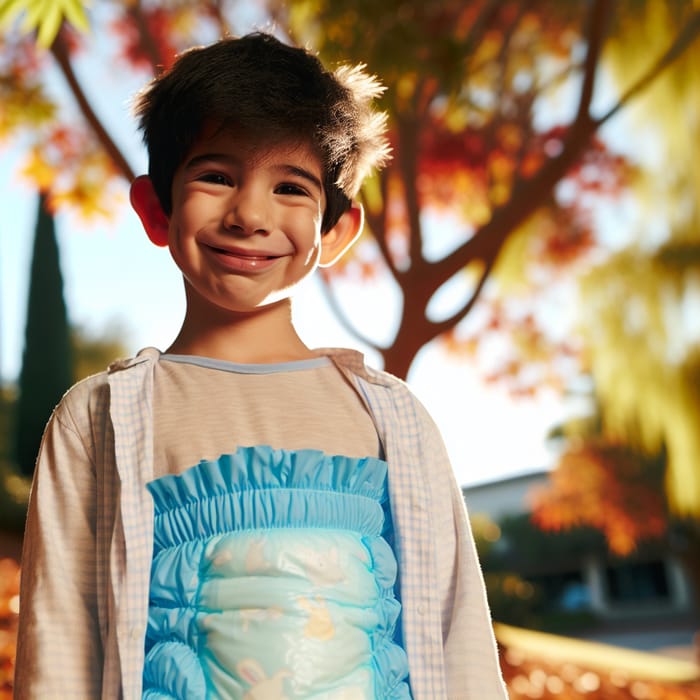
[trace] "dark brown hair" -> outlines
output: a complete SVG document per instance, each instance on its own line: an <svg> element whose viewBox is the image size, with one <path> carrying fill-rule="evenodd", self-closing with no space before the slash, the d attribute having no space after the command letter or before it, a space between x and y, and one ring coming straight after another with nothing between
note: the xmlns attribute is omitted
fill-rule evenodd
<svg viewBox="0 0 700 700"><path fill-rule="evenodd" d="M175 172L208 124L224 129L240 130L272 139L292 139L311 144L321 158L327 204L322 226L324 232L330 229L347 208L370 170L384 165L390 154L385 136L386 115L373 109L372 102L384 91L379 82L364 71L364 66L343 66L333 72L326 70L317 58L308 51L287 45L268 34L256 33L237 38L223 39L209 46L193 48L180 55L172 67L150 83L136 98L135 110L149 155L149 174L166 215L172 211L172 183Z"/></svg>

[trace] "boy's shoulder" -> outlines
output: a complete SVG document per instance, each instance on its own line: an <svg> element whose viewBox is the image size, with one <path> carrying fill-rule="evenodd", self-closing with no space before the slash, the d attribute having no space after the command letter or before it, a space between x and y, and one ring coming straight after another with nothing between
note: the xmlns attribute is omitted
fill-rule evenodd
<svg viewBox="0 0 700 700"><path fill-rule="evenodd" d="M108 367L102 371L84 378L74 384L64 395L58 407L73 412L81 408L95 409L108 400L109 394L110 375L130 369L147 362L152 362L158 358L160 352L153 348L146 348L134 356L114 361Z"/></svg>
<svg viewBox="0 0 700 700"><path fill-rule="evenodd" d="M345 371L367 380L374 384L382 385L388 387L405 386L405 382L387 372L372 367L365 362L365 358L363 353L354 349L338 347L325 347L316 349L313 351L316 355L330 358L336 366Z"/></svg>
<svg viewBox="0 0 700 700"><path fill-rule="evenodd" d="M365 363L364 355L359 351L343 348L324 348L315 351L316 353L327 356L345 373L354 375L369 384L389 392L393 399L404 399L421 413L426 412L425 408L406 382L398 377L388 372L371 367Z"/></svg>
<svg viewBox="0 0 700 700"><path fill-rule="evenodd" d="M139 365L156 362L162 353L157 348L151 347L147 347L140 350L136 355L129 357L115 360L110 364L105 373L108 376L125 370L129 370Z"/></svg>

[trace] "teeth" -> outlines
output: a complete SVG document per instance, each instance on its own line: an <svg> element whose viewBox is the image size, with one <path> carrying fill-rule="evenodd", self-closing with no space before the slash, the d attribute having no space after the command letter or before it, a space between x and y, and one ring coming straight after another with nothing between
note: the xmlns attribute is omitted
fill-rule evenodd
<svg viewBox="0 0 700 700"><path fill-rule="evenodd" d="M263 256L261 255L250 255L228 251L224 249L214 248L217 252L233 257L237 257L244 258L252 260L266 260L272 258L276 256L268 255Z"/></svg>

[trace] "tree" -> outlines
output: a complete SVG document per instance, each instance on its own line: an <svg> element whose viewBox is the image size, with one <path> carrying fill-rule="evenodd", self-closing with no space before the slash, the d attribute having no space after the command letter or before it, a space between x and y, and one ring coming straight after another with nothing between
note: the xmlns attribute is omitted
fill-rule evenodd
<svg viewBox="0 0 700 700"><path fill-rule="evenodd" d="M667 458L665 489L670 509L679 515L700 517L700 432L700 339L692 322L695 288L700 270L700 234L697 243L670 241L650 255L640 250L625 250L591 271L582 281L581 328L587 347L586 356L602 406L602 433L608 440L629 445L640 453L653 456L663 451Z"/></svg>
<svg viewBox="0 0 700 700"><path fill-rule="evenodd" d="M585 365L592 377L597 407L591 429L575 433L553 473L549 489L537 495L536 520L543 528L559 529L585 522L605 532L611 551L627 555L647 537L662 538L684 561L700 599L700 337L697 322L698 281L700 276L700 166L700 123L695 115L700 97L700 80L697 72L700 48L693 44L670 73L659 78L642 97L629 117L655 148L638 156L646 162L634 187L640 210L627 225L633 232L630 244L594 267L580 279L579 327L584 346ZM632 18L621 30L620 45L611 47L609 64L616 80L625 81L636 56L654 49L667 30L670 18L658 10L649 16Z"/></svg>
<svg viewBox="0 0 700 700"><path fill-rule="evenodd" d="M594 243L591 192L620 190L630 177L627 164L596 137L599 129L676 60L700 32L700 14L689 1L673 1L674 35L652 61L643 64L606 109L594 113L592 106L612 19L614 28L633 11L646 13L654 3L510 1L391 3L296 0L288 6L270 0L269 13L299 41L310 41L330 63L339 58L365 61L390 87L383 103L391 115L394 161L363 193L370 233L347 269L374 274L377 257L402 296L396 333L387 346L379 347L348 319L329 284L329 298L349 329L380 351L386 369L405 377L419 349L437 337L447 338L463 348L472 342L460 336L461 324L481 298L494 269L502 279L513 272L536 287L551 271L591 250ZM3 87L6 110L0 134L28 128L34 140L26 172L39 182L50 184L52 205L79 207L85 215L109 211L109 184L116 177L133 178L132 168L90 102L75 68L90 42L64 25L50 45L50 53L70 88L84 121L78 126L57 120L57 107L40 76L48 58L30 40L5 36L7 60ZM237 3L166 3L129 1L89 10L91 26L109 25L118 40L119 59L135 70L154 72L171 61L176 50L236 27ZM437 317L433 310L435 295L452 279L468 280L470 287L453 309ZM577 90L574 113L554 120L545 118L565 87ZM427 223L439 216L456 235L438 235ZM31 93L30 114L20 113ZM523 252L535 264L520 264ZM504 303L491 305L503 316Z"/></svg>
<svg viewBox="0 0 700 700"><path fill-rule="evenodd" d="M19 535L23 533L26 520L26 513L36 452L32 455L27 454L27 459L31 459L31 471L20 470L17 460L17 437L15 423L18 418L18 402L14 387L0 386L0 533L13 533ZM72 366L72 375L76 381L103 370L114 358L126 356L126 351L119 337L118 329L113 330L99 337L94 336L74 326L70 331ZM39 430L39 438L44 428L37 419L34 430Z"/></svg>
<svg viewBox="0 0 700 700"><path fill-rule="evenodd" d="M31 472L20 471L16 458L16 437L15 422L18 417L18 402L14 387L0 386L0 533L9 532L21 535L24 531L27 507L31 484ZM119 329L114 329L99 337L86 333L82 328L74 327L70 329L71 344L72 374L76 381L101 371L115 358L126 356L126 351L119 337ZM39 426L37 420L36 427L40 436L44 426ZM31 467L33 472L35 453L31 460Z"/></svg>
<svg viewBox="0 0 700 700"><path fill-rule="evenodd" d="M700 47L696 42L683 54L672 72L662 76L643 95L629 117L635 127L643 131L654 147L638 155L646 163L636 187L640 203L639 214L630 224L635 236L632 244L584 276L581 289L581 333L587 340L587 359L604 413L603 433L612 440L625 442L648 456L663 450L668 457L664 485L670 511L682 518L700 519L700 344L697 321L698 280L700 273L700 124L696 107L700 98ZM621 46L612 47L610 65L616 80L625 81L628 74L627 60L658 44L658 35L667 32L670 19L657 11L656 15L631 21L619 39L627 50L623 57ZM618 299L614 305L604 303L604 297Z"/></svg>
<svg viewBox="0 0 700 700"><path fill-rule="evenodd" d="M606 109L592 109L607 43L616 39L609 26L619 33L629 15L651 13L653 3L614 3L485 2L371 3L301 0L292 3L289 24L297 37L312 42L327 58L363 60L384 78L390 87L384 102L391 114L395 160L364 194L375 249L402 298L398 328L390 344L378 348L388 369L404 376L418 351L433 339L455 331L473 309L491 275L516 266L541 277L590 250L594 242L590 194L595 191L616 192L630 174L624 162L608 152L596 136L601 127L668 68L698 35L700 16L688 3L670 3L677 32L651 62L634 62L635 75ZM440 235L430 231L427 217L436 210L448 209L460 219L461 237L438 256L428 253L430 238ZM472 287L448 313L437 319L430 305L443 286L464 273L470 277ZM554 94L563 85L576 89L574 116L543 125L544 110L552 107ZM372 344L347 318L346 327ZM341 303L333 302L342 317Z"/></svg>
<svg viewBox="0 0 700 700"><path fill-rule="evenodd" d="M20 472L25 475L32 475L44 427L51 413L63 394L72 384L71 346L66 307L63 296L63 286L53 217L46 209L46 198L42 193L38 199L38 208L31 268L23 358L19 381L16 426L16 459Z"/></svg>
<svg viewBox="0 0 700 700"><path fill-rule="evenodd" d="M673 491L664 484L669 467L663 446L653 453L619 439L615 440L604 432L605 412L598 404L591 416L571 420L556 430L555 435L565 446L558 463L551 473L548 485L534 489L530 495L533 523L544 531L554 533L573 532L581 528L591 528L603 534L609 550L616 557L629 557L649 543L671 550L682 560L694 586L696 598L700 602L700 517L679 513L668 500Z"/></svg>
<svg viewBox="0 0 700 700"><path fill-rule="evenodd" d="M617 556L629 556L643 540L659 540L666 536L668 528L668 514L662 486L665 463L662 455L652 459L636 452L626 445L609 442L595 434L568 434L569 442L556 467L550 474L548 486L535 489L531 495L533 506L533 520L543 531L566 531L584 527L593 528L605 535L609 550Z"/></svg>
<svg viewBox="0 0 700 700"><path fill-rule="evenodd" d="M698 276L700 272L700 169L698 165L700 124L695 116L700 92L697 68L700 48L696 43L681 56L673 70L653 83L630 112L629 119L655 146L636 154L642 165L633 187L638 212L625 224L632 233L626 246L589 270L579 281L579 331L584 347L584 369L591 373L596 395L597 410L594 431L578 436L565 452L553 473L551 489L540 496L537 518L542 526L560 528L583 520L606 532L610 548L620 554L628 553L647 537L663 537L684 561L700 596L700 437L700 336L697 331ZM611 46L609 66L616 80L625 82L636 56L658 47L659 37L668 33L672 17L658 11L632 18L620 31L619 44Z"/></svg>

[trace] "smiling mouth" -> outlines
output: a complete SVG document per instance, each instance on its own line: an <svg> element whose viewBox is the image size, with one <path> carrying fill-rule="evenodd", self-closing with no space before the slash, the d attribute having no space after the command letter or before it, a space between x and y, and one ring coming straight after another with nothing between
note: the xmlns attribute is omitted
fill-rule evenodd
<svg viewBox="0 0 700 700"><path fill-rule="evenodd" d="M216 253L232 257L254 260L268 260L277 258L277 255L268 255L256 253L249 253L242 251L232 251L211 246L209 247Z"/></svg>
<svg viewBox="0 0 700 700"><path fill-rule="evenodd" d="M213 246L207 246L208 248L221 265L232 271L248 271L250 272L265 269L271 265L280 258L285 256L255 251L248 252L248 251L237 249L230 250Z"/></svg>

